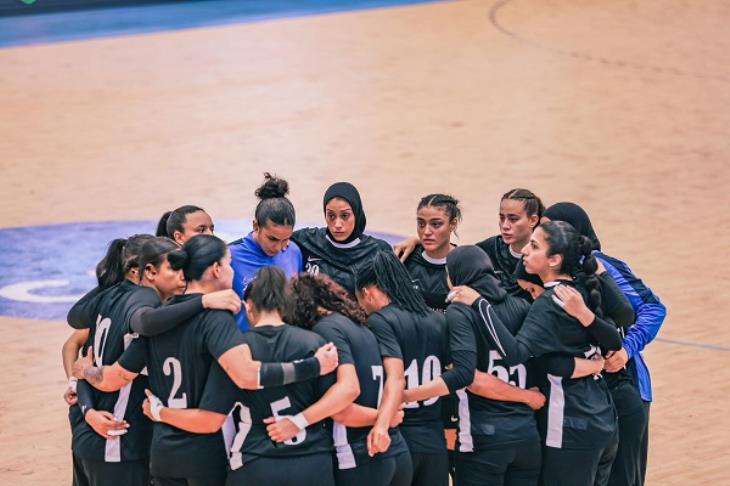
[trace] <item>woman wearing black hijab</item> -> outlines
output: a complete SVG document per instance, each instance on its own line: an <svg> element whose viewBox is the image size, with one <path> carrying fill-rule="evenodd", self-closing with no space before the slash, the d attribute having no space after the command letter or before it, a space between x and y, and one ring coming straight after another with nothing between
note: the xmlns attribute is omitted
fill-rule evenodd
<svg viewBox="0 0 730 486"><path fill-rule="evenodd" d="M330 186L325 193L323 201L326 228L308 228L295 231L292 238L301 249L304 270L312 274L324 273L344 287L350 295L354 297L355 285L355 273L362 264L370 259L380 250L392 251L390 245L384 241L364 234L366 218L358 190L349 182L339 182Z"/></svg>
<svg viewBox="0 0 730 486"><path fill-rule="evenodd" d="M630 303L636 315L636 319L632 326L622 326L623 348L607 359L605 377L617 409L619 420L619 449L611 471L609 486L629 485L642 486L644 481L648 446L649 407L652 399L649 371L640 352L657 334L666 315L666 309L657 296L634 274L626 263L602 253L600 243L587 213L579 206L571 202L562 202L549 207L544 213L542 222L551 221L563 221L572 225L580 234L589 238L593 245L593 255L607 271L600 277L613 279Z"/></svg>
<svg viewBox="0 0 730 486"><path fill-rule="evenodd" d="M533 486L537 484L540 468L541 446L533 410L528 404L538 403L538 409L545 400L537 391L528 390L527 365L504 366L498 352L494 349L486 335L487 330L476 310L464 304L452 304L446 310L449 333L449 346L453 367L445 371L440 378L428 385L405 391L404 401L424 400L433 396L456 392L459 400L459 422L456 463L456 485L498 485ZM468 285L491 303L494 315L514 334L518 331L531 306L525 300L509 295L501 286L487 254L477 246L467 245L452 250L446 258L450 285ZM471 386L476 370L496 376L492 388L491 398L479 395L464 387Z"/></svg>

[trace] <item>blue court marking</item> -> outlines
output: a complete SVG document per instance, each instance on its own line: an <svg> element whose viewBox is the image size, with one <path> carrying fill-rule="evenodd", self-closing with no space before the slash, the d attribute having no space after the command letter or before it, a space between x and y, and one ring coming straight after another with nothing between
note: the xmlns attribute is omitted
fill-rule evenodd
<svg viewBox="0 0 730 486"><path fill-rule="evenodd" d="M106 37L119 36L229 24L254 22L273 19L316 15L347 11L372 9L428 3L435 3L442 0L264 0L208 0L140 6L120 7L0 18L0 47L7 47Z"/></svg>
<svg viewBox="0 0 730 486"><path fill-rule="evenodd" d="M71 305L85 293L96 285L94 270L96 264L104 255L109 242L116 238L129 236L138 233L154 233L157 222L144 220L62 224L0 229L0 288L0 316L48 320L64 320ZM229 242L246 235L252 229L248 220L216 220L216 235ZM399 235L376 233L368 233L394 244L403 238Z"/></svg>
<svg viewBox="0 0 730 486"><path fill-rule="evenodd" d="M730 352L730 348L725 347L717 345L699 343L695 343L684 341L676 340L661 338L656 338L655 341L670 344L701 349L705 349L710 350L724 352Z"/></svg>

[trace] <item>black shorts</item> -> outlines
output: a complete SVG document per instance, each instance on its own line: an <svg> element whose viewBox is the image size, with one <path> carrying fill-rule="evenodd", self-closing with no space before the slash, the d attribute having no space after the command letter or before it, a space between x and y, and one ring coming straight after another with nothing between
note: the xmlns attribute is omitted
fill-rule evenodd
<svg viewBox="0 0 730 486"><path fill-rule="evenodd" d="M586 450L562 449L547 447L543 447L543 465L541 475L541 486L607 486L611 468L615 458L618 446L618 432L615 432L615 439L606 448Z"/></svg>
<svg viewBox="0 0 730 486"><path fill-rule="evenodd" d="M449 460L447 450L442 453L434 454L411 453L411 457L413 469L413 475L412 486L449 486Z"/></svg>
<svg viewBox="0 0 730 486"><path fill-rule="evenodd" d="M246 463L240 468L228 474L226 486L249 486L253 485L270 486L335 486L334 473L333 455L328 453L320 453L302 456L272 458L268 457L261 457Z"/></svg>
<svg viewBox="0 0 730 486"><path fill-rule="evenodd" d="M335 472L335 481L337 486L410 486L412 481L412 467L410 455L406 452L397 456L370 462L356 468L337 470Z"/></svg>
<svg viewBox="0 0 730 486"><path fill-rule="evenodd" d="M153 481L154 486L223 486L225 483L225 471L222 471L222 473L203 478L154 478Z"/></svg>
<svg viewBox="0 0 730 486"><path fill-rule="evenodd" d="M150 482L149 475L149 464L147 460L130 461L120 462L108 462L82 459L73 454L73 486L113 486L122 484L132 486L149 486Z"/></svg>
<svg viewBox="0 0 730 486"><path fill-rule="evenodd" d="M535 440L514 445L468 453L457 452L455 461L456 469L455 486L535 486L539 479L541 463L541 446L540 441L537 437Z"/></svg>

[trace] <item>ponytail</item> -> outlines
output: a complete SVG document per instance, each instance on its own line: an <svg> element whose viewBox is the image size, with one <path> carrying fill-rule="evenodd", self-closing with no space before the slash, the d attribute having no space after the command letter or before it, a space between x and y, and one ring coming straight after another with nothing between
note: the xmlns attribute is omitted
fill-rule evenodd
<svg viewBox="0 0 730 486"><path fill-rule="evenodd" d="M428 314L429 310L421 293L414 289L411 279L405 267L392 251L379 251L373 258L360 268L357 274L356 289L363 289L369 286L376 286L390 298L391 302L405 310L424 316Z"/></svg>
<svg viewBox="0 0 730 486"><path fill-rule="evenodd" d="M172 251L167 254L167 258L170 265L173 270L182 270L187 282L200 280L206 270L216 262L220 262L226 254L227 248L225 242L212 235L199 235L185 242L182 248Z"/></svg>
<svg viewBox="0 0 730 486"><path fill-rule="evenodd" d="M156 237L168 237L167 224L172 211L166 211L161 217L158 223L155 234Z"/></svg>
<svg viewBox="0 0 730 486"><path fill-rule="evenodd" d="M107 288L124 280L131 269L138 267L138 255L140 250L145 242L153 238L151 235L143 234L132 235L129 239L115 239L110 243L106 254L96 266L96 275L99 287Z"/></svg>
<svg viewBox="0 0 730 486"><path fill-rule="evenodd" d="M579 277L588 292L588 307L599 317L603 317L600 281L596 275L596 271L598 266L596 258L592 255L593 243L588 237L579 234L576 239L576 243L582 262Z"/></svg>
<svg viewBox="0 0 730 486"><path fill-rule="evenodd" d="M166 236L174 239L174 235L176 231L184 234L184 225L187 220L187 215L200 211L205 212L202 208L192 205L185 205L174 210L164 213L160 219L156 231L156 236Z"/></svg>

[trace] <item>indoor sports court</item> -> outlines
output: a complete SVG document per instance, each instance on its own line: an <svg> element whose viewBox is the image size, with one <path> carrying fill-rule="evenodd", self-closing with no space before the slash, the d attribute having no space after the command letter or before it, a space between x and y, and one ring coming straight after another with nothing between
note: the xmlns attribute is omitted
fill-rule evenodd
<svg viewBox="0 0 730 486"><path fill-rule="evenodd" d="M152 232L161 213L185 204L201 205L214 217L218 234L229 241L250 232L256 189L267 170L289 180L299 226L323 226L322 194L333 181L350 181L360 189L370 231L394 242L416 233L415 206L426 193L445 192L458 198L465 213L456 244L471 244L498 233L499 197L512 187L528 187L546 202L576 201L588 211L606 252L626 260L667 306L668 316L657 339L644 350L653 381L647 485L725 484L730 463L729 420L725 405L730 389L730 336L723 311L729 295L730 187L730 4L673 0L458 0L450 1L382 0L119 2L85 5L57 0L0 0L0 150L3 189L0 199L0 331L5 336L0 357L0 484L67 485L71 480L70 436L60 349L71 330L64 321L69 306L94 285L93 269L111 239L139 232Z"/></svg>

